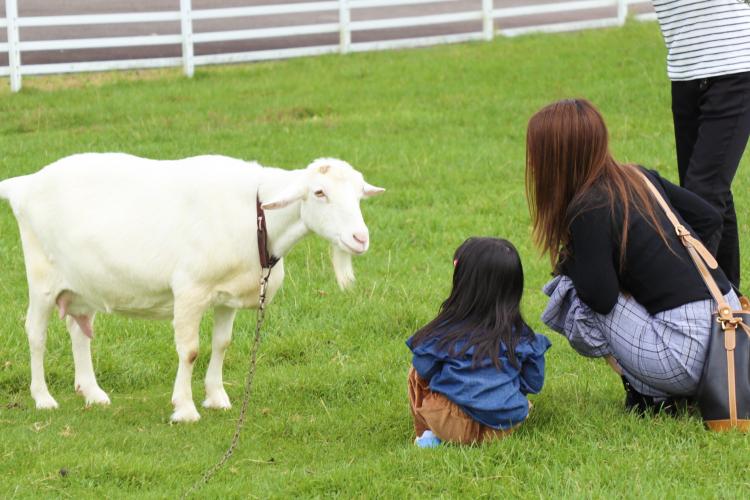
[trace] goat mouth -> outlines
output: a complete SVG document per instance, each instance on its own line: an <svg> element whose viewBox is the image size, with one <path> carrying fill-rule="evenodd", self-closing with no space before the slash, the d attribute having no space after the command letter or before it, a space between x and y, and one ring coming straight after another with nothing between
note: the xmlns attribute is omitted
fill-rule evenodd
<svg viewBox="0 0 750 500"><path fill-rule="evenodd" d="M339 241L344 247L344 249L356 255L360 255L364 253L365 253L366 249L364 247L362 248L357 248L351 245L342 239L340 237Z"/></svg>

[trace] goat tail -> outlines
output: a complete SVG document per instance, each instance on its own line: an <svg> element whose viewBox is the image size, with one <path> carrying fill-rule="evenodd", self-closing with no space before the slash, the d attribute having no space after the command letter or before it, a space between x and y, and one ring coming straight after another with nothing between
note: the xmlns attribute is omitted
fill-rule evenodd
<svg viewBox="0 0 750 500"><path fill-rule="evenodd" d="M28 176L21 176L10 178L0 181L0 198L9 201L12 205L22 189Z"/></svg>
<svg viewBox="0 0 750 500"><path fill-rule="evenodd" d="M2 181L0 181L0 199L10 200L10 193L11 189L9 183L10 179Z"/></svg>

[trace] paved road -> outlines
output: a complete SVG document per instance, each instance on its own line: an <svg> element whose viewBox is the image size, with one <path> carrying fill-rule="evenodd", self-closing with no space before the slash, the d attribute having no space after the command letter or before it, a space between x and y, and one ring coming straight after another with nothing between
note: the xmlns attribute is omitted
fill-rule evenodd
<svg viewBox="0 0 750 500"><path fill-rule="evenodd" d="M61 2L46 0L18 0L20 16L46 16L80 14L167 11L179 10L179 0L68 0ZM22 28L20 35L22 40L48 40L179 33L179 22L154 22L148 23L30 28ZM67 50L22 53L22 64L31 64L178 56L182 53L179 45L165 46ZM194 21L194 33L203 32L338 22L338 11L325 11L296 15L279 15L247 18ZM324 34L242 41L195 44L195 55L318 45L337 44L338 34ZM359 9L353 12L352 20L374 19L478 10L482 0L456 0L451 2L398 7ZM384 30L359 31L352 34L352 42L385 40L409 37L463 33L481 30L480 23L471 22ZM614 16L614 8L496 20L496 28L511 28L543 24ZM192 0L194 9L309 2L314 0ZM546 3L558 3L564 0L495 0L495 8ZM635 8L638 13L651 11L649 3ZM7 53L0 55L0 65L7 65ZM6 30L0 30L0 42L6 41ZM4 17L5 2L0 3L0 17Z"/></svg>

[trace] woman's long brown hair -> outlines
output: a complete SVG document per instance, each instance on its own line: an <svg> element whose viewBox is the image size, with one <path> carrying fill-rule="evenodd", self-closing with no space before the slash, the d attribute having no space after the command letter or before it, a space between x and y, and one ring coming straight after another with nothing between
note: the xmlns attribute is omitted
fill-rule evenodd
<svg viewBox="0 0 750 500"><path fill-rule="evenodd" d="M530 119L527 132L526 183L527 198L532 219L534 240L543 253L548 253L553 266L557 265L569 242L569 226L581 209L586 208L587 195L594 189L603 194L613 216L620 210L623 216L620 243L620 271L623 271L631 208L635 208L657 232L669 248L669 242L655 212L655 202L634 166L619 164L611 155L608 144L608 132L601 114L591 103L583 99L570 99L555 102L541 109Z"/></svg>

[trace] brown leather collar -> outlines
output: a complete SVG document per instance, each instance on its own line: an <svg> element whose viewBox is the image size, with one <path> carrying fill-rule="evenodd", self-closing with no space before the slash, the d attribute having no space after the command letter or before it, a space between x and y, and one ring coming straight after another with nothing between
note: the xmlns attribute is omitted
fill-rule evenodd
<svg viewBox="0 0 750 500"><path fill-rule="evenodd" d="M261 267L264 269L271 269L277 264L280 259L277 257L270 254L267 244L268 236L267 231L265 214L258 194L256 196L257 222L257 232L258 250Z"/></svg>

